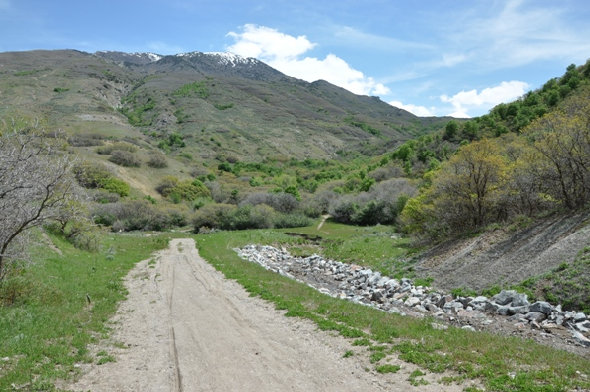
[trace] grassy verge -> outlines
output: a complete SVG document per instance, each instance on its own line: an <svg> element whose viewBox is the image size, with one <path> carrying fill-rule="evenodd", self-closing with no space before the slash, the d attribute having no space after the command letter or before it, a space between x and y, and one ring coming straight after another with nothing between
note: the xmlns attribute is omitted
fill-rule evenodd
<svg viewBox="0 0 590 392"><path fill-rule="evenodd" d="M411 246L409 239L400 237L391 226L382 225L369 227L352 226L326 221L318 232L317 226L301 228L281 230L286 233L294 233L307 236L308 240L290 247L293 254L304 256L318 253L325 257L344 262L362 265L388 276L398 278L405 277L410 278L415 277L411 262L404 261L417 250Z"/></svg>
<svg viewBox="0 0 590 392"><path fill-rule="evenodd" d="M308 246L308 239L270 230L221 233L197 236L197 243L202 256L229 278L236 280L252 294L274 303L278 309L287 310L286 316L297 316L313 320L320 329L336 331L346 337L355 338L358 345L368 345L368 354L377 371L393 371L384 367L388 356L397 355L404 361L418 365L425 371L440 373L450 370L454 376L441 377L441 382L461 382L466 379L479 379L488 390L501 391L564 391L577 387L590 389L590 380L584 375L590 375L590 361L571 354L539 345L534 342L482 333L476 333L455 328L440 330L433 328L431 319L416 319L382 312L346 301L323 295L305 285L267 271L257 265L240 260L232 249L249 243L272 244L286 244L298 247ZM364 259L378 258L373 249L366 247ZM309 235L320 234L314 228L301 229ZM329 230L331 226L324 226L321 231Z"/></svg>
<svg viewBox="0 0 590 392"><path fill-rule="evenodd" d="M166 247L169 239L165 236L119 235L110 234L103 237L101 252L91 253L73 248L70 244L57 237L52 239L64 255L60 255L44 246L34 250L32 257L35 263L19 275L4 282L0 289L0 391L21 390L48 391L54 390L54 379L68 379L75 371L75 362L103 362L110 358L106 353L100 358L90 358L86 346L109 332L106 322L116 310L118 302L124 298L126 294L122 279L136 262L147 258L153 251Z"/></svg>

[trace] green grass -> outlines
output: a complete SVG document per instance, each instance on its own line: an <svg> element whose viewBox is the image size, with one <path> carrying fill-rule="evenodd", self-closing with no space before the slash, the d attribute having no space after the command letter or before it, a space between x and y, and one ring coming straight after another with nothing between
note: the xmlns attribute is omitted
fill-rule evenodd
<svg viewBox="0 0 590 392"><path fill-rule="evenodd" d="M428 381L427 381L422 378L417 378L425 375L426 374L419 370L414 370L410 375L408 379L413 386L428 385Z"/></svg>
<svg viewBox="0 0 590 392"><path fill-rule="evenodd" d="M373 342L385 347L382 351L370 350L368 355L380 356L396 352L402 360L417 365L425 371L440 373L448 370L470 379L479 379L489 390L502 391L526 390L531 391L561 391L577 387L590 389L590 380L582 375L590 375L590 361L569 353L553 349L513 337L503 337L487 333L466 331L452 327L446 330L437 330L432 327L432 318L416 319L388 313L323 295L303 284L270 272L255 264L241 260L232 249L249 243L300 246L308 243L305 238L274 230L260 231L224 232L196 236L197 242L201 255L229 278L237 280L252 295L273 302L278 309L287 310L286 315L302 317L312 320L322 329L333 330L345 336L359 334L353 344L360 345ZM319 234L333 240L343 233L352 237L351 229L339 225L327 224ZM308 234L318 234L314 226L299 230ZM418 384L423 383L423 379L416 376L413 381ZM377 256L369 254L364 259Z"/></svg>
<svg viewBox="0 0 590 392"><path fill-rule="evenodd" d="M547 273L527 279L519 284L512 287L517 290L525 293L529 295L530 299L537 300L545 300L551 303L558 303L562 304L564 310L578 310L586 313L590 313L590 297L588 294L590 291L590 247L585 247L572 263L563 263L551 271Z"/></svg>
<svg viewBox="0 0 590 392"><path fill-rule="evenodd" d="M390 373L394 373L398 372L401 368L401 366L399 365L386 364L384 365L377 366L375 370L379 373L383 374Z"/></svg>
<svg viewBox="0 0 590 392"><path fill-rule="evenodd" d="M154 251L167 246L168 240L166 236L119 235L109 234L102 238L102 250L94 254L76 249L59 237L51 237L64 255L60 256L43 246L33 250L34 264L17 276L5 281L0 290L0 318L0 357L9 359L0 363L0 391L14 390L13 385L25 390L53 390L53 380L70 378L76 371L74 364L78 362L93 362L86 346L109 333L106 323L126 294L122 279L137 261L147 258ZM96 361L100 364L115 360L105 352ZM7 300L6 291L7 286L12 286L11 294Z"/></svg>
<svg viewBox="0 0 590 392"><path fill-rule="evenodd" d="M311 227L283 230L284 232L304 234L316 238L315 243L319 242L319 247L309 247L309 242L291 248L294 254L305 256L314 253L319 253L325 257L344 262L356 264L368 267L385 275L396 278L406 277L411 278L414 274L411 263L405 260L417 250L412 247L409 238L398 238L392 227L383 225L368 227L363 227L341 224L327 220L318 232L317 225Z"/></svg>

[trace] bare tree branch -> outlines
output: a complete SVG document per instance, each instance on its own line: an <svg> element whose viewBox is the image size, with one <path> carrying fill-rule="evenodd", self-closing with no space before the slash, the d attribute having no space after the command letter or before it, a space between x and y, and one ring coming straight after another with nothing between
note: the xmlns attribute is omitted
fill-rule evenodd
<svg viewBox="0 0 590 392"><path fill-rule="evenodd" d="M23 234L30 229L44 224L49 221L63 217L63 209L71 209L71 201L77 197L73 189L74 183L71 178L71 161L65 152L63 140L45 138L40 130L34 125L31 127L15 129L0 136L0 282L6 273L7 265L17 257L19 253L12 249L18 238L24 238Z"/></svg>

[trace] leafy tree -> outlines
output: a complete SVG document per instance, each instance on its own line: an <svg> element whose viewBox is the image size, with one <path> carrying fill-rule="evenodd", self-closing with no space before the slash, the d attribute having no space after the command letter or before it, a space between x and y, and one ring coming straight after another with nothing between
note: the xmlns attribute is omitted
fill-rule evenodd
<svg viewBox="0 0 590 392"><path fill-rule="evenodd" d="M446 124L445 129L443 136L443 140L454 140L457 135L459 128L459 127L456 121L452 120Z"/></svg>
<svg viewBox="0 0 590 392"><path fill-rule="evenodd" d="M453 224L457 225L469 222L475 227L482 225L493 208L498 193L505 180L506 165L499 153L499 148L493 141L485 139L481 141L472 143L462 148L443 168L433 185L440 211L444 210L451 211L463 210L462 216L453 217Z"/></svg>
<svg viewBox="0 0 590 392"><path fill-rule="evenodd" d="M527 133L531 137L535 139L534 147L545 159L547 163L543 172L545 179L546 191L559 200L569 209L582 208L590 199L590 120L590 104L583 98L574 98L566 102L562 110L556 111L546 115L531 126Z"/></svg>

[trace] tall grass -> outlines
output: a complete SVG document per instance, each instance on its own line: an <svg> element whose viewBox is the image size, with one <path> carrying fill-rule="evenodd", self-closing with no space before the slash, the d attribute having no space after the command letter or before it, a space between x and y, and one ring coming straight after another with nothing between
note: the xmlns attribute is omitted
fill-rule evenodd
<svg viewBox="0 0 590 392"><path fill-rule="evenodd" d="M146 258L154 251L165 247L169 240L164 236L145 237L138 235L105 235L102 239L102 250L97 253L89 253L75 248L59 237L51 237L63 255L58 254L44 246L39 246L32 251L33 264L17 276L12 276L0 286L0 297L3 303L0 307L0 391L21 390L54 390L53 380L70 378L76 371L74 363L95 361L88 354L87 345L108 333L106 322L115 311L118 303L126 294L122 279L136 262Z"/></svg>

